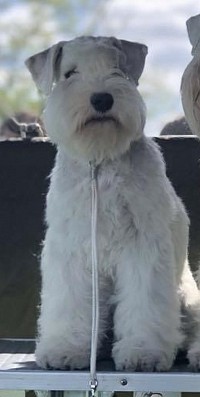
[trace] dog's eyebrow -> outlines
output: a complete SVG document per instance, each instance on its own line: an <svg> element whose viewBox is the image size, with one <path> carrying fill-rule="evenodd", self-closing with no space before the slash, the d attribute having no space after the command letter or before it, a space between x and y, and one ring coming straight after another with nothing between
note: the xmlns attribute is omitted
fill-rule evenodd
<svg viewBox="0 0 200 397"><path fill-rule="evenodd" d="M68 72L66 71L78 70L78 66L76 64L72 63L70 64L69 62L69 64L65 66L65 71Z"/></svg>

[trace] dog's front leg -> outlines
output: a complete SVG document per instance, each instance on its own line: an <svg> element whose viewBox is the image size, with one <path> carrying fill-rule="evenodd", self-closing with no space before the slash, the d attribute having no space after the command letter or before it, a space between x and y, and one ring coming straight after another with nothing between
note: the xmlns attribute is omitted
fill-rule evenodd
<svg viewBox="0 0 200 397"><path fill-rule="evenodd" d="M44 368L48 367L57 368L81 368L89 366L92 314L91 274L85 267L83 263L78 263L75 261L68 262L67 258L60 255L58 263L55 256L55 245L50 244L46 240L42 261L42 278L41 311L39 321L39 336L36 349L36 358L38 365Z"/></svg>
<svg viewBox="0 0 200 397"><path fill-rule="evenodd" d="M121 257L121 263L117 265L116 274L116 287L114 300L116 305L114 320L114 326L115 342L113 348L113 358L118 370L126 369L131 370L139 369L148 371L155 370L161 371L169 369L173 363L177 348L181 340L180 327L180 312L175 279L175 265L173 251L170 239L168 233L158 238L152 237L153 233L152 234L144 233L144 235L138 235L132 245L125 247Z"/></svg>

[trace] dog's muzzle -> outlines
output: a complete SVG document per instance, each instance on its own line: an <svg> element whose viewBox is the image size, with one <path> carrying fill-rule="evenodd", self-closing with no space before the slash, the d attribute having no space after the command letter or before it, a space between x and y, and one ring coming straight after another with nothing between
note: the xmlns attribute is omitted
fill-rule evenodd
<svg viewBox="0 0 200 397"><path fill-rule="evenodd" d="M87 119L84 125L86 126L90 124L97 123L102 123L100 124L107 122L114 122L118 127L119 123L118 120L115 118L111 116L106 115L102 116L104 115L100 116L93 116Z"/></svg>
<svg viewBox="0 0 200 397"><path fill-rule="evenodd" d="M91 95L90 100L91 103L96 113L89 117L85 122L85 126L89 125L87 124L100 123L109 122L113 122L117 125L119 125L119 121L108 111L113 108L112 107L114 102L113 96L109 93L105 92L100 92L102 93L95 93Z"/></svg>
<svg viewBox="0 0 200 397"><path fill-rule="evenodd" d="M110 93L104 92L100 92L102 93L95 93L91 96L90 101L93 107L97 112L104 113L108 111L112 108L114 101L113 97Z"/></svg>

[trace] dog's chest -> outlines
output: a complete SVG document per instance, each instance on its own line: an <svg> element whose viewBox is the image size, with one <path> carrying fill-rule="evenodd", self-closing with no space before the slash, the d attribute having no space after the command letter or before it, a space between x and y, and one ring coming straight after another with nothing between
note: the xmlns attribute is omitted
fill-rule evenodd
<svg viewBox="0 0 200 397"><path fill-rule="evenodd" d="M120 180L121 178L113 173L108 173L104 172L102 176L100 172L96 180L97 187L97 225L99 238L105 237L108 238L113 239L116 234L119 227L122 223L123 207L122 199L120 193ZM87 178L80 183L74 186L68 197L69 208L71 208L71 214L70 219L71 226L75 226L78 233L78 225L83 222L84 229L83 234L85 237L87 229L90 236L91 229L90 231L92 212L92 181L88 178Z"/></svg>
<svg viewBox="0 0 200 397"><path fill-rule="evenodd" d="M61 239L72 256L84 257L85 262L90 266L91 264L91 226L92 208L91 204L92 184L88 168L88 174L81 178L74 177L66 178L65 182L62 178L57 178L57 180L52 182L49 198L49 210L47 213L47 218L53 211L54 222L54 226L62 232ZM121 192L122 182L122 176L118 175L114 170L106 170L98 173L97 184L98 198L97 231L97 235L99 259L99 265L106 268L113 264L118 260L121 246L123 246L126 233L127 223L127 213ZM51 220L49 220L49 225L53 227Z"/></svg>

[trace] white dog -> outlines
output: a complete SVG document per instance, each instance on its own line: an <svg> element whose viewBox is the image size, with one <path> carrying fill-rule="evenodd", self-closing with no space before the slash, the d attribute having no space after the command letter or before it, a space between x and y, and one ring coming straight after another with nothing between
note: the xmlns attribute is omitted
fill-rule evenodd
<svg viewBox="0 0 200 397"><path fill-rule="evenodd" d="M89 161L94 160L99 165L98 176L99 201L98 216L98 234L100 310L99 350L109 326L110 311L114 309L114 341L112 355L117 369L168 370L171 366L178 348L183 342L190 343L188 357L192 366L200 367L200 295L187 263L188 220L184 207L166 176L164 162L157 145L143 134L145 119L145 105L136 87L143 68L147 50L146 46L112 38L83 37L67 42L60 42L49 49L29 58L27 64L37 85L48 97L44 114L45 127L51 139L58 147L56 163L52 173L46 212L47 229L42 256L42 281L41 312L39 320L39 333L36 351L36 360L41 367L69 368L81 368L89 366L92 313L91 251L90 230L91 218ZM180 304L191 321L189 342L183 337L183 328L187 330L187 324L181 325Z"/></svg>

